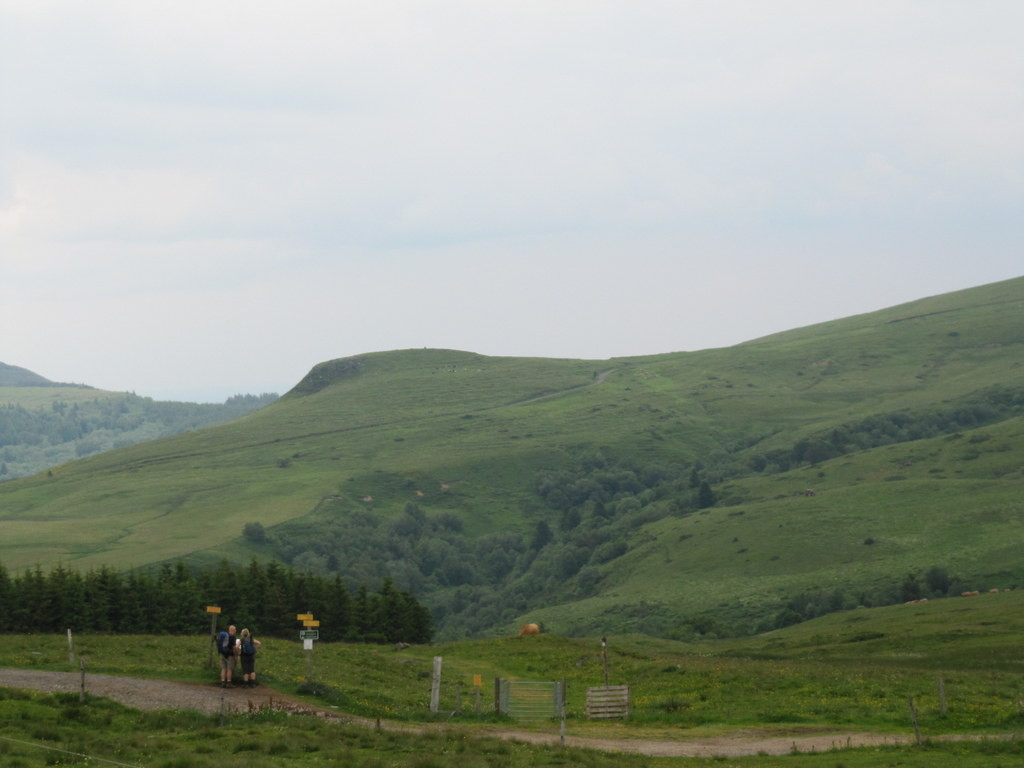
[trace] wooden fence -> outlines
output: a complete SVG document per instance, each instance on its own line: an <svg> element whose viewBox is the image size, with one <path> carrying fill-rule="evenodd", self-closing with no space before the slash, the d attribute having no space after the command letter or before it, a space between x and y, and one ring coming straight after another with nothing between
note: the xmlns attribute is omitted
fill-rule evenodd
<svg viewBox="0 0 1024 768"><path fill-rule="evenodd" d="M586 704L587 719L627 718L629 713L629 687L625 685L613 686L592 687L587 689Z"/></svg>

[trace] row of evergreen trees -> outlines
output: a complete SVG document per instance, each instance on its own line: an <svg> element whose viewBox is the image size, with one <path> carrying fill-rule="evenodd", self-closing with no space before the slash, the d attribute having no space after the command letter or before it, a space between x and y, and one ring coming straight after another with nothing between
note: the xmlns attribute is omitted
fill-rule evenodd
<svg viewBox="0 0 1024 768"><path fill-rule="evenodd" d="M120 572L107 566L81 573L58 565L47 573L38 567L13 576L0 563L0 633L60 633L69 628L77 632L144 634L192 634L209 631L210 619L206 606L221 606L220 623L248 627L257 635L295 638L300 627L296 615L310 612L320 622L320 638L327 641L427 643L433 638L431 613L407 592L399 591L387 577L375 593L363 586L351 593L339 577L329 579L295 571L272 562L264 565L254 561L247 567L235 567L224 561L214 567L192 570L180 562L151 571Z"/></svg>

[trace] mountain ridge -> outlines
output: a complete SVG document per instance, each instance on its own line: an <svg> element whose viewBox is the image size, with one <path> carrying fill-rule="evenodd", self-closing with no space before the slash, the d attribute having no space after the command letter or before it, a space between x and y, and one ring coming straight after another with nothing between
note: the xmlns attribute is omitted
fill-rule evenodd
<svg viewBox="0 0 1024 768"><path fill-rule="evenodd" d="M76 385L58 384L49 380L42 376L24 368L0 362L0 387L25 386L74 386Z"/></svg>
<svg viewBox="0 0 1024 768"><path fill-rule="evenodd" d="M533 616L565 632L614 627L665 635L743 633L821 611L823 605L895 601L911 575L921 584L930 568L945 569L951 584L1003 586L1022 577L1004 542L1014 539L1021 514L1021 359L1024 277L715 349L596 361L535 358L498 358L454 350L403 350L369 353L321 363L275 404L230 423L83 459L42 477L0 483L0 560L14 569L56 561L90 569L115 559L138 566L181 558L195 561L277 559L297 569L336 574L354 587L387 576L429 602L444 638L496 630Z"/></svg>

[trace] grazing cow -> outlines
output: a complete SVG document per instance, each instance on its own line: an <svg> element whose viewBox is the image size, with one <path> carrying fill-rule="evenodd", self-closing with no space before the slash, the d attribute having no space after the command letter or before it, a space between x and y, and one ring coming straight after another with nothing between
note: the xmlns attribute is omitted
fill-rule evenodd
<svg viewBox="0 0 1024 768"><path fill-rule="evenodd" d="M518 636L525 636L540 635L540 628L538 624L534 623L529 623L522 626L518 632Z"/></svg>
<svg viewBox="0 0 1024 768"><path fill-rule="evenodd" d="M980 594L978 590L974 590L972 591L966 591L961 593L962 597L976 596Z"/></svg>

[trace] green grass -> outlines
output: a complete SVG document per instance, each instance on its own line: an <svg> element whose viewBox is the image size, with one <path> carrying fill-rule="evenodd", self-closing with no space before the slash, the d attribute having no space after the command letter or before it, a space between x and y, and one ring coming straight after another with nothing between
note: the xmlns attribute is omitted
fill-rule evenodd
<svg viewBox="0 0 1024 768"><path fill-rule="evenodd" d="M175 768L201 768L221 766L247 766L251 768L278 766L341 765L357 768L379 768L383 766L408 766L412 768L432 768L456 764L473 768L579 765L601 767L646 765L642 758L573 749L570 757L563 749L468 737L452 729L417 735L381 731L268 712L222 719L188 712L135 712L110 702L90 698L82 705L74 695L37 695L0 691L0 760L10 768L73 764L102 765L101 760L118 764Z"/></svg>
<svg viewBox="0 0 1024 768"><path fill-rule="evenodd" d="M640 636L609 637L609 683L630 685L633 707L629 722L613 726L628 734L671 732L718 733L757 727L862 729L904 734L908 727L908 696L916 699L922 733L1003 733L1024 727L1019 701L1024 690L1024 671L1019 663L1018 640L1024 629L1024 591L931 601L923 604L841 612L753 638L689 644ZM433 658L443 658L442 717L445 721L462 701L461 723L493 721L493 679L564 680L568 683L567 714L575 732L586 734L609 727L585 720L586 688L603 684L605 670L599 641L545 634L537 637L508 637L464 641L396 650L388 646L318 643L312 656L314 688L307 687L308 658L298 642L266 638L257 664L262 682L284 693L309 697L358 716L413 722L439 719L427 712ZM74 650L87 660L87 671L213 683L218 673L210 667L207 636L188 637L78 635ZM5 636L0 648L0 666L71 670L65 637L51 636ZM473 678L482 677L482 716L475 716ZM940 715L939 679L947 692L947 712Z"/></svg>
<svg viewBox="0 0 1024 768"><path fill-rule="evenodd" d="M719 758L651 758L623 753L607 753L586 749L539 746L479 737L453 727L416 735L380 731L267 712L222 719L189 712L137 712L91 696L82 704L74 694L43 695L0 690L0 759L7 768L79 764L88 765L119 764L167 768L266 767L308 765L344 765L353 768L379 768L386 765L431 768L455 764L475 768L566 765L595 768L619 766L708 766L830 768L890 765L933 768L1016 765L1022 757L1020 741L1000 741L945 743L930 741L918 747L884 747L786 755Z"/></svg>
<svg viewBox="0 0 1024 768"><path fill-rule="evenodd" d="M1024 593L1004 593L839 613L755 638L688 644L641 636L608 637L608 682L630 685L633 708L627 722L588 721L582 713L586 687L604 683L605 668L599 640L545 635L527 638L509 637L408 648L319 643L313 654L314 687L306 684L306 657L299 644L265 637L258 664L263 685L345 713L429 729L420 734L348 726L313 718L268 713L214 718L187 712L138 713L92 697L82 706L76 696L32 694L0 690L0 754L6 766L61 764L46 746L132 764L177 766L341 764L357 766L495 765L754 766L1007 766L1020 764L1023 743L1011 737L1024 729L1020 700L1024 684L1018 649L1024 622ZM557 721L515 725L488 712L494 678L568 681L567 732L571 738L672 741L759 735L794 739L815 732L835 734L836 749L818 753L705 759L644 757L496 741L486 734L497 725L557 734ZM76 636L76 652L87 659L87 671L213 683L206 637L122 637ZM71 670L64 636L4 636L0 648L0 666ZM913 733L907 708L913 696L924 744L843 749L843 734L870 732L908 739ZM428 713L430 673L435 655L444 659L440 716ZM473 711L472 676L483 677L484 714ZM940 713L939 680L945 688L946 713ZM945 741L949 734L969 735L976 741ZM463 712L452 717L460 689Z"/></svg>

